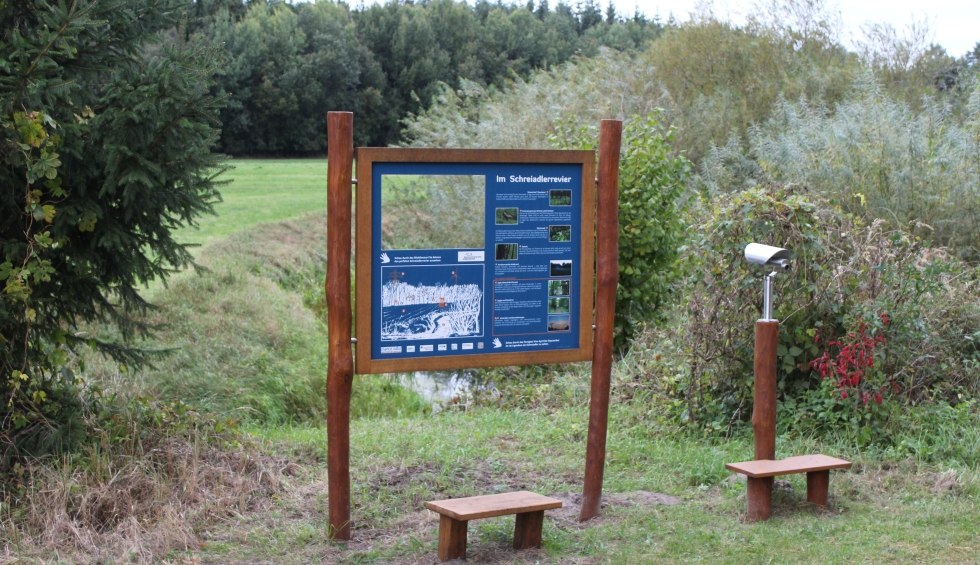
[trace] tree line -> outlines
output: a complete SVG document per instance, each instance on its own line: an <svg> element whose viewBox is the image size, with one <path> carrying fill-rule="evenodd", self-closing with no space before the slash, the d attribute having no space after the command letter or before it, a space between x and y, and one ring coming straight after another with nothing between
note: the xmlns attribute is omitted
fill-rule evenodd
<svg viewBox="0 0 980 565"><path fill-rule="evenodd" d="M220 116L222 128L218 149L231 155L295 155L323 153L326 145L323 117L326 110L348 110L356 113L355 142L359 145L384 146L398 141L402 120L424 109L443 84L456 88L466 84L497 88L536 69L546 69L575 57L595 55L601 47L633 51L661 34L666 26L641 14L619 15L611 4L602 10L595 0L587 0L573 7L560 0L552 9L547 0L518 5L480 0L471 6L459 0L395 1L353 9L341 2L326 1L292 4L277 0L196 0L182 32L186 40L214 45L220 63L216 75L216 93L226 101Z"/></svg>

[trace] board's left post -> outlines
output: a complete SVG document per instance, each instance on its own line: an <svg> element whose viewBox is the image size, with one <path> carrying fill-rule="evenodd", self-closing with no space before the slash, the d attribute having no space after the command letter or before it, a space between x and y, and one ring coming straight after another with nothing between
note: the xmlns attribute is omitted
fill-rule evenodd
<svg viewBox="0 0 980 565"><path fill-rule="evenodd" d="M333 540L349 540L351 536L350 513L350 405L354 368L351 340L352 315L351 292L351 259L353 136L353 114L349 112L327 112L328 165L326 298L328 323L327 420L327 449L329 526L328 535Z"/></svg>

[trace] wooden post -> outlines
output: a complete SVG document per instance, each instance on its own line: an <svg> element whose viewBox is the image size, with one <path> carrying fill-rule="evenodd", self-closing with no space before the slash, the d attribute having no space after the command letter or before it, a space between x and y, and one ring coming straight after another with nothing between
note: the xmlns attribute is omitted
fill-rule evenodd
<svg viewBox="0 0 980 565"><path fill-rule="evenodd" d="M747 512L746 521L753 522L767 520L771 515L771 508L773 477L763 477L761 478L747 477Z"/></svg>
<svg viewBox="0 0 980 565"><path fill-rule="evenodd" d="M775 320L757 320L755 328L754 371L754 397L752 421L755 451L754 456L756 460L775 459L776 402L777 395L776 372L779 322Z"/></svg>
<svg viewBox="0 0 980 565"><path fill-rule="evenodd" d="M441 561L446 561L454 559L465 559L467 542L467 533L468 521L457 520L449 516L444 515L440 515L440 521L438 547L438 556Z"/></svg>
<svg viewBox="0 0 980 565"><path fill-rule="evenodd" d="M618 278L618 179L622 129L622 120L602 120L599 141L597 214L596 231L596 272L595 331L593 350L589 427L587 440L585 473L582 504L579 520L584 521L599 515L606 448L616 294Z"/></svg>
<svg viewBox="0 0 980 565"><path fill-rule="evenodd" d="M328 154L328 190L326 299L328 315L328 338L329 342L327 384L327 460L328 474L329 538L337 540L351 539L350 518L350 480L349 463L350 441L350 404L354 368L351 341L352 311L350 290L352 177L353 155L353 114L349 112L329 112L327 118Z"/></svg>
<svg viewBox="0 0 980 565"><path fill-rule="evenodd" d="M829 483L829 470L823 471L807 472L807 500L816 505L825 507L828 505Z"/></svg>
<svg viewBox="0 0 980 565"><path fill-rule="evenodd" d="M520 513L516 515L515 522L515 530L513 544L514 549L523 549L540 548L542 545L542 535L544 511L540 511Z"/></svg>
<svg viewBox="0 0 980 565"><path fill-rule="evenodd" d="M754 460L775 460L776 404L777 391L776 378L777 351L779 322L775 320L757 320L755 328L754 371L754 396L752 422L754 437ZM748 508L747 521L767 520L771 513L771 505L773 477L748 478L747 495Z"/></svg>

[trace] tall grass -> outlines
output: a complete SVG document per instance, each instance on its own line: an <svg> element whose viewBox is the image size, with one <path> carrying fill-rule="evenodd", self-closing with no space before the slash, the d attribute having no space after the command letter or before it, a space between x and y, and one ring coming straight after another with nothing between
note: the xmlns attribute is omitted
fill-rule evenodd
<svg viewBox="0 0 980 565"><path fill-rule="evenodd" d="M161 327L152 346L169 351L145 377L160 396L178 398L202 410L243 421L271 425L322 421L325 416L325 380L327 364L327 338L323 300L325 253L325 216L314 214L287 221L260 225L215 242L202 250L198 261L207 270L198 276L183 276L153 296L160 307L153 321ZM387 376L358 379L351 410L356 418L415 414L429 410L423 401Z"/></svg>
<svg viewBox="0 0 980 565"><path fill-rule="evenodd" d="M802 184L834 201L837 205L858 217L883 219L938 246L948 247L961 258L976 261L980 254L980 187L980 81L966 86L974 91L970 104L956 112L946 101L924 98L920 110L890 96L869 74L854 84L853 93L833 110L817 102L780 100L766 121L749 131L747 148L734 141L723 147L711 149L702 169L702 185L713 194L738 190L768 180Z"/></svg>
<svg viewBox="0 0 980 565"><path fill-rule="evenodd" d="M170 350L147 375L147 379L164 397L181 398L206 411L242 419L277 423L313 419L323 414L323 369L326 364L324 323L304 304L303 295L283 287L280 283L324 260L322 230L309 229L323 218L312 216L307 219L258 227L214 243L200 252L199 263L208 270L199 276L182 276L153 297L159 308L152 321L161 327L151 347Z"/></svg>

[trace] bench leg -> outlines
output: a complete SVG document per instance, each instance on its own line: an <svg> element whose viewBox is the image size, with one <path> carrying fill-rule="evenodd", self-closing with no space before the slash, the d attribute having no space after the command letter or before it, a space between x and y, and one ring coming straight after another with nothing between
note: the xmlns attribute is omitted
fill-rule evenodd
<svg viewBox="0 0 980 565"><path fill-rule="evenodd" d="M771 513L771 508L773 477L759 478L747 477L747 498L748 506L747 521L752 522L769 519Z"/></svg>
<svg viewBox="0 0 980 565"><path fill-rule="evenodd" d="M447 561L453 559L465 559L467 539L467 521L457 520L445 515L440 515L440 519L438 549L438 556L441 561Z"/></svg>
<svg viewBox="0 0 980 565"><path fill-rule="evenodd" d="M807 473L807 500L815 505L826 507L828 503L829 477L829 471L817 471Z"/></svg>
<svg viewBox="0 0 980 565"><path fill-rule="evenodd" d="M520 513L516 515L514 538L514 549L520 549L539 548L542 544L542 530L544 511Z"/></svg>

